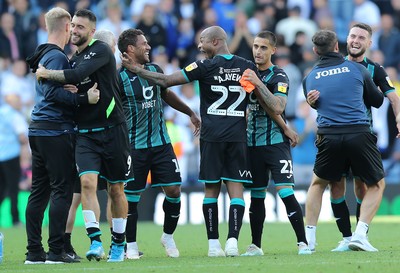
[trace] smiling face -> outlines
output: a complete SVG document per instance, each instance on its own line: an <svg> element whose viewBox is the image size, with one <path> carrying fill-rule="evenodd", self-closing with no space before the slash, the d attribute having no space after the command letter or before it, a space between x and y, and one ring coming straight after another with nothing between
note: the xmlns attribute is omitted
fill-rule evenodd
<svg viewBox="0 0 400 273"><path fill-rule="evenodd" d="M95 31L95 27L93 23L87 18L86 17L82 17L74 16L71 23L71 43L74 45L78 46L78 48L84 45L86 47L87 44L91 41Z"/></svg>
<svg viewBox="0 0 400 273"><path fill-rule="evenodd" d="M362 58L363 58L366 51L371 45L372 41L368 31L361 28L355 27L351 28L351 29L347 38L347 49L348 53L353 59Z"/></svg>
<svg viewBox="0 0 400 273"><path fill-rule="evenodd" d="M207 59L211 59L214 57L213 50L212 40L205 36L201 35L200 38L200 40L198 46L199 51L204 54Z"/></svg>
<svg viewBox="0 0 400 273"><path fill-rule="evenodd" d="M143 35L138 35L137 38L136 45L132 47L135 49L133 50L134 58L138 64L144 64L150 62L150 58L149 53L150 53L151 47L148 43L146 37Z"/></svg>
<svg viewBox="0 0 400 273"><path fill-rule="evenodd" d="M216 35L212 35L212 31L211 27L204 30L200 33L199 40L198 48L200 52L204 54L204 56L208 59L212 59L216 54L215 55L216 44L214 44L218 42L215 38L211 37Z"/></svg>

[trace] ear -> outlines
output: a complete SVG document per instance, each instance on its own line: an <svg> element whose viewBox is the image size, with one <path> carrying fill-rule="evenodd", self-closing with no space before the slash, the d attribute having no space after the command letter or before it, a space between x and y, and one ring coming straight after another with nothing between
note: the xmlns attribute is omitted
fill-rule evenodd
<svg viewBox="0 0 400 273"><path fill-rule="evenodd" d="M319 55L317 50L314 46L313 48L313 52L317 55Z"/></svg>
<svg viewBox="0 0 400 273"><path fill-rule="evenodd" d="M212 43L214 45L212 46L217 46L219 42L220 39L213 39Z"/></svg>
<svg viewBox="0 0 400 273"><path fill-rule="evenodd" d="M273 47L271 51L271 55L274 55L276 52L276 47Z"/></svg>
<svg viewBox="0 0 400 273"><path fill-rule="evenodd" d="M334 50L336 51L334 52L339 52L339 46L338 42L336 42Z"/></svg>
<svg viewBox="0 0 400 273"><path fill-rule="evenodd" d="M126 52L129 53L130 52L134 52L135 51L135 47L132 45L128 45L127 48Z"/></svg>

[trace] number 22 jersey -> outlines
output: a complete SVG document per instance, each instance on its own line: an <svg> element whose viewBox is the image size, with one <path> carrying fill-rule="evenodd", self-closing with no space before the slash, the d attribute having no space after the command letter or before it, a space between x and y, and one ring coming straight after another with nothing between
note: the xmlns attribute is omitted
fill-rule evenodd
<svg viewBox="0 0 400 273"><path fill-rule="evenodd" d="M248 102L248 95L241 86L239 82L243 73L247 69L251 69L257 71L255 64L245 59L235 55L217 55L210 59L200 60L192 63L181 70L188 82L198 80L200 89L200 111L202 123L200 139L211 142L246 142L246 110Z"/></svg>

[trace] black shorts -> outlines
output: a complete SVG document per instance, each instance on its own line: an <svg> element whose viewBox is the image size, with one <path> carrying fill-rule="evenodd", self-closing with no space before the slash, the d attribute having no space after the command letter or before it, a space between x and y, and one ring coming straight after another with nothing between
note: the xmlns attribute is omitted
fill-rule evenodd
<svg viewBox="0 0 400 273"><path fill-rule="evenodd" d="M294 181L292 159L290 148L290 144L286 142L276 144L252 147L249 147L249 154L253 184L245 184L246 187L259 190L266 189L268 186L271 173L275 186L294 186Z"/></svg>
<svg viewBox="0 0 400 273"><path fill-rule="evenodd" d="M133 169L136 179L125 184L125 193L138 193L144 191L146 187L149 170L151 173L151 187L170 186L181 185L182 182L180 170L177 159L171 144L167 144L165 145L143 149L132 149L132 157L134 160L133 165Z"/></svg>
<svg viewBox="0 0 400 273"><path fill-rule="evenodd" d="M109 183L125 183L133 179L132 161L130 153L130 148L126 124L122 123L113 127L98 132L80 133L77 135L76 150L76 160L79 176L88 173L95 173L99 174L101 178L105 179Z"/></svg>
<svg viewBox="0 0 400 273"><path fill-rule="evenodd" d="M200 140L200 168L199 181L207 183L217 183L222 180L243 183L252 183L251 178L251 174L249 165L247 144L244 142L209 142Z"/></svg>
<svg viewBox="0 0 400 273"><path fill-rule="evenodd" d="M384 173L381 156L376 144L376 136L371 133L356 133L354 134L330 135L318 135L316 143L318 150L314 167L314 173L320 178L331 181L339 181L344 173L346 173L350 167L354 176L358 176L363 182L369 185L377 184L384 176Z"/></svg>

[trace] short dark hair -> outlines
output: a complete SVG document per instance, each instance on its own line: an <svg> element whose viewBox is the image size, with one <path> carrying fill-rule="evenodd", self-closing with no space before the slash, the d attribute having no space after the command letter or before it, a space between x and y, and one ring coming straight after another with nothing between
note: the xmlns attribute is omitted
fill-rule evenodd
<svg viewBox="0 0 400 273"><path fill-rule="evenodd" d="M127 47L130 45L136 46L137 41L138 39L137 37L141 35L144 35L143 30L131 28L126 30L121 33L118 39L118 48L121 53L125 52L127 51Z"/></svg>
<svg viewBox="0 0 400 273"><path fill-rule="evenodd" d="M90 22L94 23L96 26L96 23L97 19L95 15L92 11L85 9L80 9L75 12L74 16L88 18Z"/></svg>
<svg viewBox="0 0 400 273"><path fill-rule="evenodd" d="M366 30L369 34L370 38L372 35L372 29L368 24L362 23L355 23L351 28L351 29L356 27L359 28Z"/></svg>
<svg viewBox="0 0 400 273"><path fill-rule="evenodd" d="M275 47L277 43L277 39L275 34L273 32L267 31L261 31L255 36L264 39L268 39L268 40L270 44L271 45Z"/></svg>
<svg viewBox="0 0 400 273"><path fill-rule="evenodd" d="M318 55L325 55L330 52L334 52L335 46L338 41L335 32L334 32L330 30L319 30L313 35L312 40L313 43L316 51Z"/></svg>

